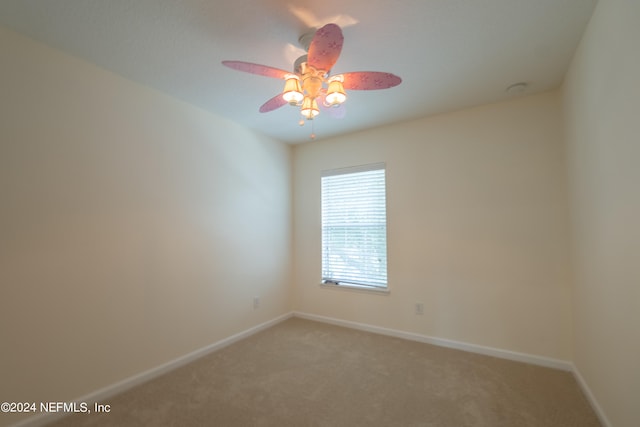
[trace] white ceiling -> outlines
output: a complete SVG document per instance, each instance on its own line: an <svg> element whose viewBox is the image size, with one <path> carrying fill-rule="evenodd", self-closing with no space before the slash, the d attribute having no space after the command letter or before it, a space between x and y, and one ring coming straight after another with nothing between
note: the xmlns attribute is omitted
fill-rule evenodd
<svg viewBox="0 0 640 427"><path fill-rule="evenodd" d="M401 86L381 91L349 91L345 118L338 119L322 114L313 122L318 139L381 125L497 101L516 96L504 90L513 83L527 82L526 95L559 87L597 0L325 0L321 1L267 0L0 0L0 24L145 85L230 119L246 127L290 143L309 142L310 125L298 126L299 113L288 105L264 115L258 112L259 106L283 89L283 81L234 71L221 65L222 60L228 59L254 62L288 70L292 68L292 55L286 51L289 44L297 44L298 37L307 31L311 18L319 25L337 19L339 24L349 17L358 23L344 27L345 46L331 74L349 71L387 71L403 78Z"/></svg>

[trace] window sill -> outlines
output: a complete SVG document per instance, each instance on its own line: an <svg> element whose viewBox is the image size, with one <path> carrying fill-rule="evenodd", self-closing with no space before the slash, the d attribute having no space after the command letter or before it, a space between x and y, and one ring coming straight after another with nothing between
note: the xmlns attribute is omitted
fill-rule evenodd
<svg viewBox="0 0 640 427"><path fill-rule="evenodd" d="M388 288L382 288L370 286L350 284L321 283L320 282L320 287L330 289L340 290L361 292L379 294L384 295L388 295L390 292Z"/></svg>

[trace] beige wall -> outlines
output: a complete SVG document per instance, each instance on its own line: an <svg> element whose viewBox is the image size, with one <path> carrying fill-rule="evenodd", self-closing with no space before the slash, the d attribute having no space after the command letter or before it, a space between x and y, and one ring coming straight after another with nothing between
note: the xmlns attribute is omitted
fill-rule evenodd
<svg viewBox="0 0 640 427"><path fill-rule="evenodd" d="M498 104L494 104L298 146L294 148L294 308L298 311L491 347L570 361L570 288L568 266L567 214L560 97L558 91ZM384 161L387 166L389 296L320 288L320 172L326 169ZM414 315L415 302L424 302L425 315Z"/></svg>
<svg viewBox="0 0 640 427"><path fill-rule="evenodd" d="M0 401L63 401L76 398L183 355L290 311L291 208L290 147L257 135L234 124L0 28L0 347ZM261 308L253 311L252 296L261 296ZM3 413L2 422L16 421Z"/></svg>
<svg viewBox="0 0 640 427"><path fill-rule="evenodd" d="M573 262L575 269L574 306L574 363L614 427L635 427L640 425L640 275L640 51L640 2L629 0L600 0L579 48L574 58L564 86L572 220Z"/></svg>

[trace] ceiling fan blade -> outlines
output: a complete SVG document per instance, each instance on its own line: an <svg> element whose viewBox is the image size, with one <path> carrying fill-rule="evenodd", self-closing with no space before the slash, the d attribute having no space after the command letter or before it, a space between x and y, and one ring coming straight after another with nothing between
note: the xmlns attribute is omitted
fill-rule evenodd
<svg viewBox="0 0 640 427"><path fill-rule="evenodd" d="M241 71L253 74L261 75L274 78L284 79L287 74L291 74L291 72L276 68L264 65L252 63L241 61L234 61L226 60L221 63L224 65L235 70Z"/></svg>
<svg viewBox="0 0 640 427"><path fill-rule="evenodd" d="M267 101L259 108L259 112L264 113L272 111L281 107L287 104L287 101L283 100L281 92Z"/></svg>
<svg viewBox="0 0 640 427"><path fill-rule="evenodd" d="M344 78L343 85L344 89L359 90L375 90L391 88L398 85L402 82L401 78L393 74L384 72L350 72L341 74Z"/></svg>
<svg viewBox="0 0 640 427"><path fill-rule="evenodd" d="M341 52L344 38L340 27L335 24L328 24L317 30L310 44L308 54L308 64L319 70L329 71L336 62Z"/></svg>

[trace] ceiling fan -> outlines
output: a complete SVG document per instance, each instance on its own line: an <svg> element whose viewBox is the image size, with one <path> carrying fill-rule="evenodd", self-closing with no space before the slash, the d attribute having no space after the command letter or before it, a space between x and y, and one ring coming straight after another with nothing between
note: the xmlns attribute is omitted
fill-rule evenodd
<svg viewBox="0 0 640 427"><path fill-rule="evenodd" d="M353 72L330 75L331 70L340 55L344 40L341 28L332 22L323 26L316 31L302 35L298 40L308 53L295 60L293 72L288 71L264 65L241 61L229 60L222 61L223 65L236 70L285 80L285 86L283 91L264 103L258 110L262 113L272 111L287 104L298 107L304 119L312 120L320 113L319 105L328 109L340 109L347 98L345 90L375 90L391 88L400 84L401 78L391 73L367 71Z"/></svg>

